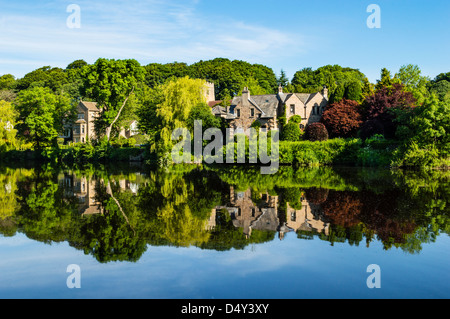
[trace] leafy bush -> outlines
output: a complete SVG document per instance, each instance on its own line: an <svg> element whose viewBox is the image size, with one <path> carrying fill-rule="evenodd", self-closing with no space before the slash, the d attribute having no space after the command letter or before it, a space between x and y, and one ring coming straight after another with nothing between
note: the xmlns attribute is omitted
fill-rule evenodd
<svg viewBox="0 0 450 319"><path fill-rule="evenodd" d="M361 145L361 141L358 139L332 139L327 141L317 142L305 141L295 142L281 141L279 147L280 164L294 164L306 166L317 165L328 165L339 164L354 165L357 160L357 155Z"/></svg>
<svg viewBox="0 0 450 319"><path fill-rule="evenodd" d="M328 140L328 132L324 124L320 123L313 123L307 125L305 131L305 138L310 141L324 141Z"/></svg>
<svg viewBox="0 0 450 319"><path fill-rule="evenodd" d="M281 135L282 140L287 141L300 141L302 137L302 131L299 127L299 123L289 121L289 123L283 127L282 134Z"/></svg>
<svg viewBox="0 0 450 319"><path fill-rule="evenodd" d="M289 123L295 123L300 124L302 120L301 116L297 115L293 115L293 116L289 118Z"/></svg>

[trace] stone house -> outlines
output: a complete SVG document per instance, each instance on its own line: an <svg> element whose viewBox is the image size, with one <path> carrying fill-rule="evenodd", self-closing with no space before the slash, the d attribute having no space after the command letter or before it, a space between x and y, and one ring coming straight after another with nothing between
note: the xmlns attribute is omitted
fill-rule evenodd
<svg viewBox="0 0 450 319"><path fill-rule="evenodd" d="M322 233L328 236L330 225L324 216L322 206L309 200L304 196L301 197L301 208L294 208L287 202L285 210L279 210L279 203L278 196L267 193L255 193L250 189L243 191L238 191L232 186L230 186L230 201L224 206L218 206L213 209L205 229L211 230L214 229L217 212L223 209L227 210L235 228L241 228L246 238L250 238L253 230L274 231L278 232L278 237L282 240L287 232L307 232L313 234Z"/></svg>
<svg viewBox="0 0 450 319"><path fill-rule="evenodd" d="M328 103L328 90L325 86L320 92L312 93L284 93L280 86L277 94L259 95L251 95L248 88L244 88L241 96L233 97L231 104L226 110L223 106L210 104L214 115L226 119L232 134L243 133L249 136L249 130L251 126L255 121L259 122L261 128L267 130L280 129L280 117L285 116L287 124L292 116L297 115L301 117L300 128L304 129L308 124L320 121L322 115Z"/></svg>
<svg viewBox="0 0 450 319"><path fill-rule="evenodd" d="M96 118L100 115L100 111L97 107L97 102L92 102L80 101L77 106L77 118L75 122L72 126L72 142L77 143L85 143L90 140L95 139L96 137L94 126L94 122Z"/></svg>
<svg viewBox="0 0 450 319"><path fill-rule="evenodd" d="M315 233L322 233L328 236L329 232L329 228L330 224L324 221L323 215L323 211L322 207L318 204L313 203L302 197L302 204L301 209L296 209L292 207L287 202L287 221L286 226L295 231L303 231Z"/></svg>
<svg viewBox="0 0 450 319"><path fill-rule="evenodd" d="M97 108L97 103L95 102L80 101L76 108L76 113L77 113L75 122L65 125L64 132L58 137L64 138L66 142L83 143L96 139L95 126L94 122L100 115L100 109ZM138 123L135 119L127 123L127 127L120 130L119 135L126 138L129 138L139 133L138 128Z"/></svg>

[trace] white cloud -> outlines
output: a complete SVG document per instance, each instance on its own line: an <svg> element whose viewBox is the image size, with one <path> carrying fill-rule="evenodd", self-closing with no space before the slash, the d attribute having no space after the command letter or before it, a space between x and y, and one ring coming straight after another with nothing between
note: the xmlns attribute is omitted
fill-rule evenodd
<svg viewBox="0 0 450 319"><path fill-rule="evenodd" d="M189 63L219 57L244 60L255 63L268 63L273 59L302 52L304 41L297 36L278 30L225 17L219 20L215 17L203 16L197 8L199 1L162 1L156 0L134 3L119 0L106 3L78 2L81 9L81 29L71 29L66 26L66 20L70 13L66 13L64 5L59 4L62 13L45 15L42 10L23 13L17 8L1 17L3 28L0 38L2 53L0 60L0 69L24 68L24 64L40 67L43 60L48 65L64 67L73 60L81 58L91 63L100 57L113 58L135 58L143 64L154 62L167 62L180 61ZM24 74L14 74L20 77Z"/></svg>

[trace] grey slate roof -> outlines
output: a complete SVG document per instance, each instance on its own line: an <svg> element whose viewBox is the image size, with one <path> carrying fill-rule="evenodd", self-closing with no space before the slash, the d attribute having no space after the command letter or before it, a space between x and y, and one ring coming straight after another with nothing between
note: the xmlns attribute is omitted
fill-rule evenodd
<svg viewBox="0 0 450 319"><path fill-rule="evenodd" d="M311 98L312 94L308 93L295 93L295 95L299 98L302 103L306 104L309 100Z"/></svg>
<svg viewBox="0 0 450 319"><path fill-rule="evenodd" d="M249 100L250 104L254 106L259 109L262 113L261 118L272 118L276 116L278 108L281 103L285 103L291 96L295 94L305 105L320 92L314 93L284 93L261 95L250 95ZM229 108L226 113L226 119L235 119L237 115L233 112L237 105L241 104L242 96L237 96L232 99L231 104ZM213 108L213 113L217 115L219 111Z"/></svg>

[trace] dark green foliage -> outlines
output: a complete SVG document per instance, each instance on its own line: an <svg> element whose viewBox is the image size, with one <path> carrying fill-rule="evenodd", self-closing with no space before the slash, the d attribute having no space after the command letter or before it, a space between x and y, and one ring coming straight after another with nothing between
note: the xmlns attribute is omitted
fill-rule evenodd
<svg viewBox="0 0 450 319"><path fill-rule="evenodd" d="M362 98L362 90L361 83L356 81L352 81L346 86L345 91L345 98L351 100L360 102Z"/></svg>
<svg viewBox="0 0 450 319"><path fill-rule="evenodd" d="M325 84L329 90L329 94L331 103L336 102L345 97L349 98L350 96L355 99L359 92L358 85L361 89L361 94L369 93L365 91L371 89L365 84L368 82L366 77L363 73L356 69L342 67L338 65L326 65L314 70L310 68L305 68L296 72L292 80L292 86L296 92L319 92ZM346 94L346 89L348 86L347 95Z"/></svg>

